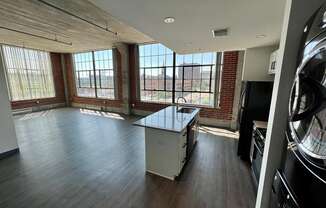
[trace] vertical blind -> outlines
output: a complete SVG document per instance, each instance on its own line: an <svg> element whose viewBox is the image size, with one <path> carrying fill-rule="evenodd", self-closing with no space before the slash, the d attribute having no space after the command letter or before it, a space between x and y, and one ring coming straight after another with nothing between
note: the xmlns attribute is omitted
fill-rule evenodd
<svg viewBox="0 0 326 208"><path fill-rule="evenodd" d="M50 57L48 52L23 48L16 47L12 46L2 46L5 64L7 82L9 90L10 99L13 101L28 100L33 99L46 98L55 97L55 91L52 70Z"/></svg>

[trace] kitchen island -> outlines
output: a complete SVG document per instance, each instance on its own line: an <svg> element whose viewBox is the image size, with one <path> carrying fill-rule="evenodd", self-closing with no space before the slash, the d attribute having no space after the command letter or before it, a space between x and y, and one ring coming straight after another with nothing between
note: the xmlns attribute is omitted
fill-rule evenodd
<svg viewBox="0 0 326 208"><path fill-rule="evenodd" d="M184 107L170 106L161 110L135 122L134 125L145 127L145 149L146 171L150 173L154 174L173 180L178 176L179 176L186 162L190 159L191 153L197 141L198 131L198 117L200 109L196 108Z"/></svg>

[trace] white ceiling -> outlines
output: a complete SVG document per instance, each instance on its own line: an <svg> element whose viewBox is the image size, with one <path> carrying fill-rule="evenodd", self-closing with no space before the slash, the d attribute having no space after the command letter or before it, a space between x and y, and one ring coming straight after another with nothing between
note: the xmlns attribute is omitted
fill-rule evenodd
<svg viewBox="0 0 326 208"><path fill-rule="evenodd" d="M285 0L89 0L96 5L109 13L119 20L146 34L155 40L164 44L170 48L180 53L200 51L223 51L249 48L259 46L277 44L280 38ZM226 37L213 38L212 33L212 29L229 28L229 35ZM169 16L175 17L176 21L172 24L164 24L163 19ZM265 38L255 38L261 34L267 35Z"/></svg>

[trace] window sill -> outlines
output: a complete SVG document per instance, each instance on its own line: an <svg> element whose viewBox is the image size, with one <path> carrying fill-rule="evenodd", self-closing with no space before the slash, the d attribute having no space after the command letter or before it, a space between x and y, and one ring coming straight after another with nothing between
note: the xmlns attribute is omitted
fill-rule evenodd
<svg viewBox="0 0 326 208"><path fill-rule="evenodd" d="M196 107L200 108L213 109L220 109L220 106L215 107L213 106L201 105L185 103L181 103L178 105L186 107ZM174 103L169 103L157 102L143 101L139 101L137 102L143 103L162 105L174 105L174 106L178 104Z"/></svg>
<svg viewBox="0 0 326 208"><path fill-rule="evenodd" d="M209 106L205 105L193 104L181 103L178 105L186 107L196 107L200 108L213 109L220 109L220 107ZM172 105L176 105L178 104L174 104Z"/></svg>
<svg viewBox="0 0 326 208"><path fill-rule="evenodd" d="M115 99L105 98L98 98L94 97L80 96L75 96L76 98L89 99L96 100L111 101L118 101L120 100L113 98Z"/></svg>
<svg viewBox="0 0 326 208"><path fill-rule="evenodd" d="M154 104L163 105L172 105L172 103L157 102L150 101L146 101L140 100L137 102L142 103Z"/></svg>
<svg viewBox="0 0 326 208"><path fill-rule="evenodd" d="M18 102L16 103L21 102L33 102L37 103L39 101L48 100L49 99L53 99L57 97L55 96L51 96L53 97L47 97L39 98L31 99L17 100L10 100L10 102Z"/></svg>

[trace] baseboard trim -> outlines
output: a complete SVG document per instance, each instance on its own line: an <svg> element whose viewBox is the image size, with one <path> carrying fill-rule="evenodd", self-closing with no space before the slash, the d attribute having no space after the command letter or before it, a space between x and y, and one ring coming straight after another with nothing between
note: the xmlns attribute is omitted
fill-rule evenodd
<svg viewBox="0 0 326 208"><path fill-rule="evenodd" d="M19 152L19 148L17 148L6 152L0 153L0 160L4 159L13 155Z"/></svg>
<svg viewBox="0 0 326 208"><path fill-rule="evenodd" d="M165 176L154 171L148 170L146 170L147 173L160 176L161 177L174 181L176 179L173 177Z"/></svg>

